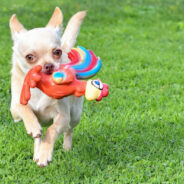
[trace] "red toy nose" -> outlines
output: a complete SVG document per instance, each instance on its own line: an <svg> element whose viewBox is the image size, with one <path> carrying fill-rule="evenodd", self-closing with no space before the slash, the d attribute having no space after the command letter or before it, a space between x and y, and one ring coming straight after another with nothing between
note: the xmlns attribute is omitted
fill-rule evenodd
<svg viewBox="0 0 184 184"><path fill-rule="evenodd" d="M52 74L52 73L54 69L54 65L51 63L48 63L44 64L43 68L43 72L46 74Z"/></svg>

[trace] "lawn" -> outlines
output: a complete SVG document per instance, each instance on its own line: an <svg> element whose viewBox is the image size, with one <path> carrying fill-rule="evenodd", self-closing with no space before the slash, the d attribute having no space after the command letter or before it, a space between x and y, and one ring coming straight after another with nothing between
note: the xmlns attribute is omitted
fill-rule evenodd
<svg viewBox="0 0 184 184"><path fill-rule="evenodd" d="M103 183L107 184L118 183L132 184L137 183L184 183L184 51L184 0L178 0L95 0L91 1L80 0L76 1L68 0L54 0L50 1L38 0L23 0L0 0L0 127L0 183L35 184L90 183L94 184ZM9 20L12 14L16 13L21 22L29 29L46 25L56 5L62 9L64 16L64 26L74 13L80 10L88 10L87 16L82 26L77 43L92 50L101 57L103 66L97 77L110 85L110 93L108 98L104 99L99 103L85 101L83 113L80 124L75 128L73 139L73 150L65 153L62 148L63 136L60 136L55 145L53 160L49 166L41 169L32 161L33 149L33 140L26 132L22 122L14 124L9 110L10 102L10 77L12 45L9 28Z"/></svg>

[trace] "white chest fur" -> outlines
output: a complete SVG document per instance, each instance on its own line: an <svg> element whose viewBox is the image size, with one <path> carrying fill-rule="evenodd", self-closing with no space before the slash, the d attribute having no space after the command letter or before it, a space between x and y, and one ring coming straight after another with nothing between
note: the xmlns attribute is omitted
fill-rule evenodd
<svg viewBox="0 0 184 184"><path fill-rule="evenodd" d="M81 115L82 111L83 97L77 98L79 97L72 96L66 97L62 99L58 100L57 99L53 99L44 94L43 92L36 88L32 89L31 90L31 98L29 102L29 104L37 116L41 123L46 123L51 120L55 118L58 113L68 113L68 116L69 114L71 120L71 124L73 123L75 124L76 119L79 119Z"/></svg>
<svg viewBox="0 0 184 184"><path fill-rule="evenodd" d="M58 112L57 108L58 104L58 100L53 99L44 94L43 92L36 88L32 89L31 90L31 98L29 102L29 104L37 116L41 121L48 121L54 118Z"/></svg>

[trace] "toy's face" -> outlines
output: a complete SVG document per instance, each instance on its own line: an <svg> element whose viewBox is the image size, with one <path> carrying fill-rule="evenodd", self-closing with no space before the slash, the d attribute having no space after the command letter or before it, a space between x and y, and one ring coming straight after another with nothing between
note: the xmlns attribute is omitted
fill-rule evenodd
<svg viewBox="0 0 184 184"><path fill-rule="evenodd" d="M43 69L43 71L47 74L51 74L53 70L58 68L61 61L62 52L61 47L60 37L56 30L49 28L38 28L31 30L21 34L16 40L13 48L14 52L14 57L18 57L17 63L18 61L21 68L25 73L34 66L37 65L41 65Z"/></svg>

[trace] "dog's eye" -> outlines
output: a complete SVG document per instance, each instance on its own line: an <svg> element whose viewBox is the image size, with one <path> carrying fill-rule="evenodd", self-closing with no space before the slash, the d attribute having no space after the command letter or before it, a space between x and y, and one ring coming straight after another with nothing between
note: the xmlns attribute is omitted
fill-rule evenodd
<svg viewBox="0 0 184 184"><path fill-rule="evenodd" d="M54 55L59 56L61 55L61 50L58 49L54 51Z"/></svg>
<svg viewBox="0 0 184 184"><path fill-rule="evenodd" d="M27 57L26 58L29 63L34 63L36 61L36 57L34 55L30 54L29 54L25 56Z"/></svg>
<svg viewBox="0 0 184 184"><path fill-rule="evenodd" d="M53 55L55 59L59 59L61 57L62 53L63 52L59 49L54 49L53 51Z"/></svg>

